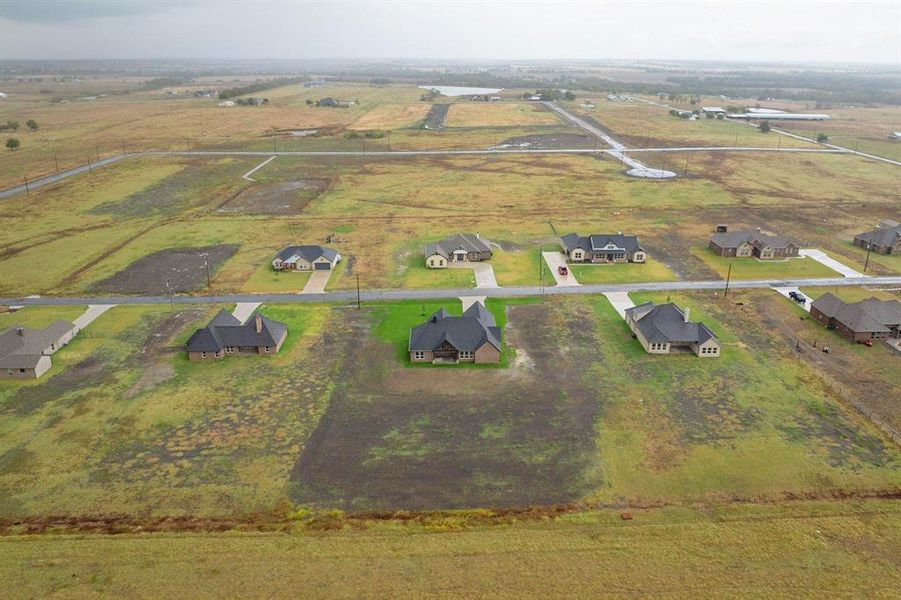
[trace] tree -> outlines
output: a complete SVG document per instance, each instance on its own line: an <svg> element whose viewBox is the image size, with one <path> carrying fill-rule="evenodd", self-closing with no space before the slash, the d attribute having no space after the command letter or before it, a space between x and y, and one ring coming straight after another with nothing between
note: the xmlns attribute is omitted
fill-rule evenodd
<svg viewBox="0 0 901 600"><path fill-rule="evenodd" d="M828 135L824 133L818 133L816 137L816 141L819 143L826 143L828 140Z"/></svg>
<svg viewBox="0 0 901 600"><path fill-rule="evenodd" d="M3 128L5 130L12 130L14 131L18 129L19 125L20 124L16 121L8 120Z"/></svg>
<svg viewBox="0 0 901 600"><path fill-rule="evenodd" d="M14 138L8 138L6 141L6 147L10 150L15 150L19 148L20 146L20 142L18 139Z"/></svg>
<svg viewBox="0 0 901 600"><path fill-rule="evenodd" d="M762 133L769 133L770 131L770 126L769 121L765 120L760 123L759 127L759 131Z"/></svg>
<svg viewBox="0 0 901 600"><path fill-rule="evenodd" d="M576 99L576 95L572 92L568 90L564 93L564 99L568 101L572 101Z"/></svg>
<svg viewBox="0 0 901 600"><path fill-rule="evenodd" d="M32 131L35 131L39 129L39 125L38 124L34 119L29 119L26 123L27 128Z"/></svg>
<svg viewBox="0 0 901 600"><path fill-rule="evenodd" d="M311 106L315 103L314 102L313 100L308 98L306 101L306 104Z"/></svg>

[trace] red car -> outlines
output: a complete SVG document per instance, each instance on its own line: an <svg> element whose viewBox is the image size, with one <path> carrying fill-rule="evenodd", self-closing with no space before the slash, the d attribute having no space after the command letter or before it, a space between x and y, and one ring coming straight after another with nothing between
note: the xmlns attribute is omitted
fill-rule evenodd
<svg viewBox="0 0 901 600"><path fill-rule="evenodd" d="M558 274L562 276L564 276L568 275L568 270L567 266L563 265L559 265L561 266L558 266Z"/></svg>

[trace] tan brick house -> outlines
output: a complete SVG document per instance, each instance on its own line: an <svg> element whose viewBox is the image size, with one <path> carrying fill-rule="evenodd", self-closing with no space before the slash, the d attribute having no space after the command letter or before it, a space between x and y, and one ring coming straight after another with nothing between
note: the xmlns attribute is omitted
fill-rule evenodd
<svg viewBox="0 0 901 600"><path fill-rule="evenodd" d="M799 256L800 245L787 237L759 230L728 231L723 225L723 231L718 231L710 238L708 247L720 255L726 257L747 258L754 257L765 260L794 257Z"/></svg>
<svg viewBox="0 0 901 600"><path fill-rule="evenodd" d="M501 332L493 316L480 302L476 302L459 317L449 315L443 307L437 311L425 322L411 329L408 344L408 349L411 362L441 364L455 364L463 362L480 363L499 363L501 350Z"/></svg>
<svg viewBox="0 0 901 600"><path fill-rule="evenodd" d="M195 361L204 360L216 360L228 356L242 354L274 355L278 353L287 336L287 325L255 313L243 323L226 310L221 310L206 327L199 329L189 338L186 348L189 360Z"/></svg>

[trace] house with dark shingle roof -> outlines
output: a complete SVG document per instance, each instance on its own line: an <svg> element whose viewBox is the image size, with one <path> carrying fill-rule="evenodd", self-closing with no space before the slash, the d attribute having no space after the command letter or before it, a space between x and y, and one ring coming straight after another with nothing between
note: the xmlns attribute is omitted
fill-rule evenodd
<svg viewBox="0 0 901 600"><path fill-rule="evenodd" d="M828 328L835 330L851 342L860 342L868 340L878 340L892 338L901 338L901 303L895 300L883 301L874 297L856 303L846 303L834 295L827 292L812 302L810 312L811 317Z"/></svg>
<svg viewBox="0 0 901 600"><path fill-rule="evenodd" d="M865 248L869 248L872 252L889 255L894 254L901 254L901 223L890 219L887 219L882 221L876 229L859 234L854 237L853 243L857 246Z"/></svg>
<svg viewBox="0 0 901 600"><path fill-rule="evenodd" d="M689 308L681 309L673 303L656 305L652 302L648 302L625 310L625 320L637 339L649 354L669 354L674 352L689 351L701 357L718 357L720 353L720 345L713 332L703 323L689 321Z"/></svg>
<svg viewBox="0 0 901 600"><path fill-rule="evenodd" d="M446 268L451 262L471 262L482 261L490 259L493 253L489 241L477 234L456 234L435 243L427 245L424 250L424 255L427 267L432 268Z"/></svg>
<svg viewBox="0 0 901 600"><path fill-rule="evenodd" d="M476 302L459 316L450 316L444 308L439 309L425 322L410 330L408 349L411 362L430 362L434 364L454 364L462 362L483 363L496 363L500 362L501 344L501 330L496 325L493 315L480 302Z"/></svg>
<svg viewBox="0 0 901 600"><path fill-rule="evenodd" d="M330 248L317 245L292 245L281 249L272 260L272 265L275 270L297 270L301 271L316 270L332 270L342 258L338 252Z"/></svg>
<svg viewBox="0 0 901 600"><path fill-rule="evenodd" d="M764 260L799 256L800 245L787 237L763 231L759 228L756 230L730 231L724 226L718 226L725 231L718 231L709 239L709 248L713 250L722 256L739 258L746 257L754 257Z"/></svg>
<svg viewBox="0 0 901 600"><path fill-rule="evenodd" d="M601 263L623 263L627 262L642 263L646 262L646 253L640 245L637 236L618 234L594 234L587 236L580 236L574 232L561 237L561 245L568 262Z"/></svg>
<svg viewBox="0 0 901 600"><path fill-rule="evenodd" d="M52 367L51 355L70 342L78 334L78 327L73 323L58 319L43 329L34 329L16 326L0 332L0 378L38 378Z"/></svg>
<svg viewBox="0 0 901 600"><path fill-rule="evenodd" d="M287 325L255 313L243 323L226 310L221 310L206 327L197 330L189 339L186 346L189 360L213 360L236 354L277 354L285 340L287 335Z"/></svg>

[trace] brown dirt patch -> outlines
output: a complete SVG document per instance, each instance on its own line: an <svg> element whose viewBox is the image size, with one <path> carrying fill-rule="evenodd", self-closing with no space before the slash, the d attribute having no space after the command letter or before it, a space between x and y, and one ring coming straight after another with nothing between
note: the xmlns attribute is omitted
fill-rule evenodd
<svg viewBox="0 0 901 600"><path fill-rule="evenodd" d="M243 191L218 208L218 212L238 214L288 215L296 214L301 211L313 200L329 189L330 179L320 178L305 178L285 182L257 185Z"/></svg>
<svg viewBox="0 0 901 600"><path fill-rule="evenodd" d="M595 138L584 134L570 133L555 133L553 134L539 134L507 138L495 148L503 149L510 148L521 148L537 150L554 149L587 149L603 147L607 146Z"/></svg>
<svg viewBox="0 0 901 600"><path fill-rule="evenodd" d="M172 293L179 293L196 291L205 287L207 282L207 262L212 273L235 253L240 246L234 244L189 248L173 248L160 251L144 257L134 262L125 269L99 282L92 287L92 291L130 294L163 295L167 293L167 279Z"/></svg>

